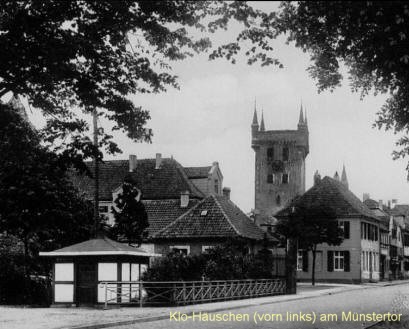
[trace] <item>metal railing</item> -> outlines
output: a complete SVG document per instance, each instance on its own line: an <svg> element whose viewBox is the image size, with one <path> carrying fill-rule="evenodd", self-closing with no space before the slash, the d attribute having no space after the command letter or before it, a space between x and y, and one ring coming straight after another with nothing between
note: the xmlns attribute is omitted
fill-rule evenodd
<svg viewBox="0 0 409 329"><path fill-rule="evenodd" d="M218 281L180 281L158 282L122 282L112 281L100 282L100 287L104 289L105 309L110 304L136 304L140 306L181 305L202 303L218 301L278 295L285 294L286 286L285 279L261 279L259 280L240 280Z"/></svg>

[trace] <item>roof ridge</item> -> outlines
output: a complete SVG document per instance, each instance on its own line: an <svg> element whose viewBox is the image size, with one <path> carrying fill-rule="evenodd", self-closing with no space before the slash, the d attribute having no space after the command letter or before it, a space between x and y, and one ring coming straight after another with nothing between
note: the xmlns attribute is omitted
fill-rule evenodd
<svg viewBox="0 0 409 329"><path fill-rule="evenodd" d="M195 205L189 209L173 221L151 236L151 238L154 238L161 233L170 227L174 224L179 221L185 216L186 216L201 204L206 200L208 199L206 198L205 198L201 200Z"/></svg>
<svg viewBox="0 0 409 329"><path fill-rule="evenodd" d="M215 201L221 210L223 215L230 225L239 236L243 236L240 232L232 222L228 216L227 215L223 207L220 203L218 199L217 199L215 195L211 195L211 197L213 197ZM229 199L228 201L230 201Z"/></svg>
<svg viewBox="0 0 409 329"><path fill-rule="evenodd" d="M338 191L342 193L340 190L342 189L346 192L348 193L359 202L361 206L362 206L371 214L372 214L372 210L363 202L351 191L344 185L336 180L328 176L325 177L327 177L332 181L336 183L335 185ZM357 210L354 204L352 204L348 198L344 198L344 199L352 208L356 210L360 213L362 214L362 213L359 209ZM373 214L372 216L376 218L375 214L374 216Z"/></svg>

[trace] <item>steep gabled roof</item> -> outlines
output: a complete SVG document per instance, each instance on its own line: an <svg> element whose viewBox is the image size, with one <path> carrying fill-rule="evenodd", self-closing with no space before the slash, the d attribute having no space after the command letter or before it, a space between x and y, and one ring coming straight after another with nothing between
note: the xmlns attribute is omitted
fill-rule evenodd
<svg viewBox="0 0 409 329"><path fill-rule="evenodd" d="M210 166L206 166L202 167L184 167L185 172L189 179L202 178L207 178L212 167Z"/></svg>
<svg viewBox="0 0 409 329"><path fill-rule="evenodd" d="M195 206L176 220L152 236L153 239L198 238L218 238L241 237L256 240L262 240L265 233L256 225L230 200L223 196L219 196L211 195L201 201Z"/></svg>
<svg viewBox="0 0 409 329"><path fill-rule="evenodd" d="M148 215L149 224L148 231L148 237L150 237L174 221L191 208L196 205L200 201L197 199L190 199L187 207L185 208L180 207L180 199L175 200L143 200L144 205Z"/></svg>
<svg viewBox="0 0 409 329"><path fill-rule="evenodd" d="M92 239L79 243L50 252L40 252L40 256L88 256L111 255L120 255L143 256L155 256L155 254L148 253L144 250L140 248L136 248L131 246L127 244L117 242L106 237Z"/></svg>
<svg viewBox="0 0 409 329"><path fill-rule="evenodd" d="M365 204L340 182L327 176L311 188L301 196L295 199L285 208L277 213L274 217L283 217L288 216L291 212L293 207L303 207L303 208L324 206L332 209L338 217L353 217L357 216L362 217L362 216L373 219L377 219L369 208Z"/></svg>
<svg viewBox="0 0 409 329"><path fill-rule="evenodd" d="M99 197L101 201L108 200L112 200L112 192L116 189L121 186L125 179L132 179L142 192L142 199L146 200L165 199L175 199L180 198L180 192L189 191L191 198L203 198L204 194L192 183L189 180L182 166L176 160L166 158L162 160L160 169L155 169L156 159L147 159L137 160L137 169L133 172L129 172L129 164L128 160L113 160L105 161L100 164L100 188ZM71 178L75 186L89 198L93 197L95 183L93 179L87 176L74 173ZM93 162L87 162L88 169L93 173Z"/></svg>

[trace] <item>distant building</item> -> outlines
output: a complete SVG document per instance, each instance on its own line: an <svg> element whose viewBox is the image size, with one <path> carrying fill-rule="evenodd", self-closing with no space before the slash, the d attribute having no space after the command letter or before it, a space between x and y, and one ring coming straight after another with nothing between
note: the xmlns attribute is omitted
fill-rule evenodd
<svg viewBox="0 0 409 329"><path fill-rule="evenodd" d="M309 152L309 136L307 119L304 115L302 106L301 106L298 125L296 130L266 130L263 115L259 126L256 108L254 110L254 115L251 127L252 137L252 147L255 152L255 202L254 217L255 221L258 225L267 227L274 223L274 215L296 196L305 193L305 159Z"/></svg>
<svg viewBox="0 0 409 329"><path fill-rule="evenodd" d="M291 202L288 206L277 213L275 217L280 218L288 216L294 207L302 207L308 209L310 205L327 207L333 210L337 217L338 222L344 231L344 241L338 246L332 246L325 244L319 245L317 249L316 268L316 281L357 283L365 281L377 281L381 279L380 255L380 221L366 205L348 189L348 183L345 175L343 183L336 174L334 179L327 176L322 179L314 178L315 185L302 195ZM297 279L304 281L311 280L312 262L312 253L298 250Z"/></svg>
<svg viewBox="0 0 409 329"><path fill-rule="evenodd" d="M241 238L246 241L250 252L256 251L266 234L248 218L230 199L230 189L223 186L223 176L217 162L208 167L184 167L172 158L163 158L158 153L155 159L145 159L137 160L135 155L130 155L129 160L122 160L104 161L100 166L100 180L99 199L100 213L106 216L110 225L114 224L114 217L111 211L117 196L121 191L122 184L127 179L131 179L142 192L142 200L147 211L149 224L148 237L142 247L152 253L167 253L173 249L186 253L200 253L206 249L225 242L230 238ZM88 199L92 200L95 186L92 178L84 175L74 174L71 176L74 184ZM92 173L93 162L87 163Z"/></svg>

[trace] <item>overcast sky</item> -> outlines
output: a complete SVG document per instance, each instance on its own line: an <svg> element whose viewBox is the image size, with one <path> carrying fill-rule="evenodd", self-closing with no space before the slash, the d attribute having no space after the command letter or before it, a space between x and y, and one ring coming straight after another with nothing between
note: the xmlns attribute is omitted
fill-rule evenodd
<svg viewBox="0 0 409 329"><path fill-rule="evenodd" d="M332 92L318 94L315 83L305 70L309 64L309 57L293 46L286 46L282 40L276 40L273 45L276 56L283 62L284 68L249 66L243 60L233 65L224 60L212 61L204 54L173 65L173 72L179 76L180 90L169 89L166 93L155 95L137 95L133 97L135 104L143 106L150 110L152 118L148 125L154 131L153 144L134 143L121 134L115 133L118 142L124 153L118 159L128 158L128 154L136 154L139 159L155 157L155 153L162 153L163 157L173 157L184 166L206 166L218 160L224 177L224 185L232 188L231 198L246 212L254 207L254 152L251 148L250 126L256 97L258 111L264 110L266 129L296 129L301 99L307 109L310 137L310 154L306 157L307 189L311 187L313 174L317 170L324 176L332 176L336 171L340 172L345 162L350 188L362 200L362 193L367 192L376 200L398 199L399 203L409 203L409 186L406 179L406 160L393 161L391 155L397 136L371 127L386 96L369 96L360 101L359 94L352 94L346 80L343 86ZM215 35L216 39L225 39L236 32L234 26L227 34ZM272 9L276 4L266 3L256 5L265 9ZM31 116L35 122L40 122L39 118Z"/></svg>

